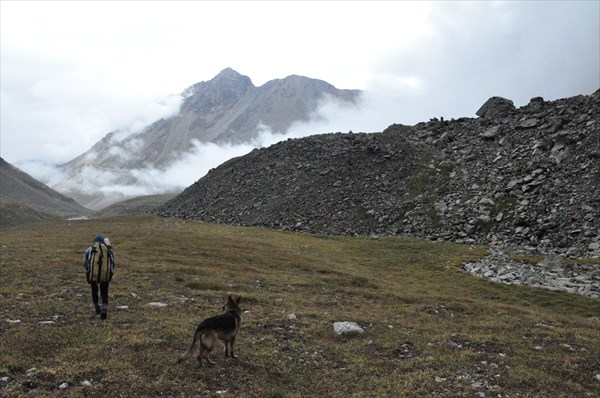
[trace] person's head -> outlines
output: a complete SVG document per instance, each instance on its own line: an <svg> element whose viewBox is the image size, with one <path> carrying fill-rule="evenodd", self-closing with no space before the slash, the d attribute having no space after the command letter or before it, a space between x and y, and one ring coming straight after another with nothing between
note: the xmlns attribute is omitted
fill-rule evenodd
<svg viewBox="0 0 600 398"><path fill-rule="evenodd" d="M94 242L104 243L104 237L102 235L98 234L99 235L95 235L97 236L95 237L93 242L96 243Z"/></svg>

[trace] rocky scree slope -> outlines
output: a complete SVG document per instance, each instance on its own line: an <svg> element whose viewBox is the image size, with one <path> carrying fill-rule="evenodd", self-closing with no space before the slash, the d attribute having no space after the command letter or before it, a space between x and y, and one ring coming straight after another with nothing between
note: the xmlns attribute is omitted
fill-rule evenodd
<svg viewBox="0 0 600 398"><path fill-rule="evenodd" d="M157 214L235 225L260 226L315 233L343 235L390 235L401 234L466 243L490 243L496 246L516 246L532 252L594 257L600 254L600 90L592 94L551 101L535 98L527 105L517 109L509 99L492 97L476 112L479 117L447 120L434 119L413 126L393 125L381 133L335 134L320 135L285 141L231 160L214 169L178 196L156 210Z"/></svg>

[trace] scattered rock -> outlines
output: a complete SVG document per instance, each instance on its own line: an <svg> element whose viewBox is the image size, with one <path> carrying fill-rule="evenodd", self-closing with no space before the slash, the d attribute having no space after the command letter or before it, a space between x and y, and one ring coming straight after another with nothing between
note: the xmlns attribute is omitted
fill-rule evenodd
<svg viewBox="0 0 600 398"><path fill-rule="evenodd" d="M524 129L531 128L538 126L540 122L537 118L526 118L518 123L516 127Z"/></svg>
<svg viewBox="0 0 600 398"><path fill-rule="evenodd" d="M156 308L160 308L167 307L168 305L167 303L161 302L151 302L147 305Z"/></svg>
<svg viewBox="0 0 600 398"><path fill-rule="evenodd" d="M501 132L501 126L497 125L499 126L495 126L491 127L483 132L479 134L479 136L485 139L493 139L497 137Z"/></svg>
<svg viewBox="0 0 600 398"><path fill-rule="evenodd" d="M473 274L495 282L533 286L565 291L594 298L600 298L600 265L576 263L570 267L564 258L552 255L546 257L535 265L514 261L499 249L492 248L489 255L478 262L464 264L462 268Z"/></svg>
<svg viewBox="0 0 600 398"><path fill-rule="evenodd" d="M357 323L353 322L335 322L333 325L334 333L337 335L361 334L364 333L364 329L360 327Z"/></svg>
<svg viewBox="0 0 600 398"><path fill-rule="evenodd" d="M537 265L541 267L552 268L562 268L566 267L567 263L567 261L563 258L559 256L551 255L547 256L537 264Z"/></svg>

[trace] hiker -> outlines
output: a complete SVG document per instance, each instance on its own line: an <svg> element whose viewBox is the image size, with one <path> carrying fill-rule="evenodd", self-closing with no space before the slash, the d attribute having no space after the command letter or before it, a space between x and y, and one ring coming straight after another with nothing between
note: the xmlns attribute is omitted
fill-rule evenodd
<svg viewBox="0 0 600 398"><path fill-rule="evenodd" d="M108 303L108 293L109 283L112 277L116 263L114 252L108 238L105 238L101 235L96 235L91 246L86 249L83 259L83 266L86 272L86 279L91 286L93 303L94 303L96 315L100 315L100 319L107 319ZM99 297L98 292L99 288L102 302L101 307L99 304Z"/></svg>

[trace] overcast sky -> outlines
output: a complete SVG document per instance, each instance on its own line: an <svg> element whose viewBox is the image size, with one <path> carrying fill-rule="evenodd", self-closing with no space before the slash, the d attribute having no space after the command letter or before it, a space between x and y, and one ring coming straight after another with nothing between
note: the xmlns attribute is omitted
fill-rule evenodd
<svg viewBox="0 0 600 398"><path fill-rule="evenodd" d="M331 107L324 110L328 123L304 126L304 130L314 129L314 133L333 131L380 131L392 123L414 124L432 117L474 117L479 106L492 95L512 99L517 107L527 104L530 98L540 96L550 100L593 92L600 87L600 1L473 2L276 1L260 2L157 1L41 2L0 0L1 97L0 155L39 179L44 172L35 165L64 163L84 152L107 133L118 128L134 130L178 110L179 94L189 85L212 78L227 66L250 78L256 86L294 74L325 80L339 88L369 90L362 111L339 112Z"/></svg>

